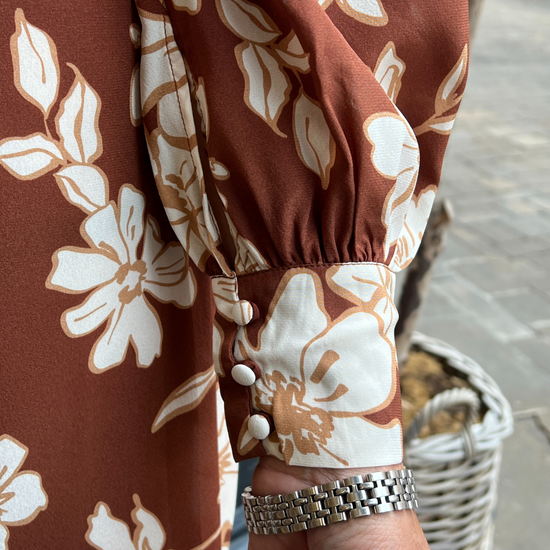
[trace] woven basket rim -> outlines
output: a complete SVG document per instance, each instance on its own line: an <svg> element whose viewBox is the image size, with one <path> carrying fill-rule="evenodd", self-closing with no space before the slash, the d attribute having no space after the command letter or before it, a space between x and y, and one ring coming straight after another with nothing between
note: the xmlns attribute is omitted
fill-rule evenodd
<svg viewBox="0 0 550 550"><path fill-rule="evenodd" d="M502 440L513 432L513 417L511 408L509 403L494 380L488 375L478 363L452 346L441 340L427 336L419 332L414 332L411 340L412 344L433 355L441 357L452 367L464 374L467 378L469 383L481 394L481 398L487 409L482 422L472 425L472 431L478 454L492 450L499 446ZM466 458L462 433L457 433L435 434L422 439L413 439L405 448L408 467L414 467L415 463L460 461Z"/></svg>

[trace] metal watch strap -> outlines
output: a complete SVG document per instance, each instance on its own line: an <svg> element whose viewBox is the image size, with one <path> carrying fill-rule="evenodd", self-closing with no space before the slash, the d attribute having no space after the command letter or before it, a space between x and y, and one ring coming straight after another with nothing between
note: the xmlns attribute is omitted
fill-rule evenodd
<svg viewBox="0 0 550 550"><path fill-rule="evenodd" d="M249 532L257 534L277 534L301 531L361 517L397 510L412 509L418 507L417 496L412 469L403 469L378 472L350 477L282 495L255 497L251 494L251 487L247 487L242 494L245 518Z"/></svg>

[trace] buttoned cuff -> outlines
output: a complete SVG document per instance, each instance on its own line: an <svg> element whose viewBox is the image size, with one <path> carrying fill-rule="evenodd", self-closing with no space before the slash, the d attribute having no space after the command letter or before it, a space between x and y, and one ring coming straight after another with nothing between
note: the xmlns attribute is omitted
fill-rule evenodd
<svg viewBox="0 0 550 550"><path fill-rule="evenodd" d="M402 424L398 372L394 336L397 313L393 300L395 276L385 265L373 263L350 263L346 264L305 266L287 269L271 269L236 277L213 277L212 284L217 309L214 324L214 361L220 384L234 457L238 461L268 454L276 456L288 464L312 467L374 467L400 463L402 459Z"/></svg>

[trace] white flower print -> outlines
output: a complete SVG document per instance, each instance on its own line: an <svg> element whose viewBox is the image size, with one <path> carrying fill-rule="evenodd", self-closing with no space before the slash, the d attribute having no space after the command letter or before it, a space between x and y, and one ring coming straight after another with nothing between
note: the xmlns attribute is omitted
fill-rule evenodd
<svg viewBox="0 0 550 550"><path fill-rule="evenodd" d="M48 288L71 294L94 290L80 306L66 310L62 317L62 326L68 336L79 337L90 333L108 320L107 327L93 347L89 359L89 368L96 374L123 362L129 343L134 347L138 366L147 368L161 352L162 331L159 317L145 295L145 290L161 302L173 304L181 308L191 307L197 290L194 277L187 263L187 258L180 244L173 242L164 246L156 220L150 214L145 221L145 197L131 185L124 185L120 190L118 206L112 201L89 216L82 224L81 234L91 248L63 247L53 255L53 267L46 284ZM143 250L138 258L138 248L143 240Z"/></svg>
<svg viewBox="0 0 550 550"><path fill-rule="evenodd" d="M0 550L7 550L10 536L9 527L25 525L33 521L39 512L47 508L48 498L43 488L40 475L32 471L19 471L28 454L28 449L15 439L7 435L1 435L0 440Z"/></svg>
<svg viewBox="0 0 550 550"><path fill-rule="evenodd" d="M403 227L397 241L395 252L390 263L389 268L395 271L402 270L410 264L416 255L422 239L430 214L435 199L436 191L435 186L430 186L421 192L419 196L414 195L411 201L409 209L406 215Z"/></svg>
<svg viewBox="0 0 550 550"><path fill-rule="evenodd" d="M142 506L138 495L133 495L135 507L130 514L136 527L132 538L127 524L113 516L109 507L104 502L98 502L92 515L88 517L88 529L85 536L86 540L90 545L99 550L163 550L166 540L166 533L158 518Z"/></svg>
<svg viewBox="0 0 550 550"><path fill-rule="evenodd" d="M393 276L384 266L351 264L353 278L340 270L332 277L331 284L340 289L346 289L348 279L352 281L352 289L340 292L354 293L359 280L362 287L360 298L352 297L360 306L349 309L333 321L324 310L324 296L318 275L306 269L293 269L282 279L255 347L249 342L246 328L239 328L235 350L236 360L250 359L260 367L262 375L251 388L253 409L272 415L276 430L263 444L268 453L276 455L293 465L324 467L369 466L398 463L401 459L401 428L397 418L383 426L366 420L364 416L384 409L393 398L396 388L396 366L393 331L396 320L395 309L388 293L392 286ZM247 431L240 436L239 448L245 450L255 442Z"/></svg>
<svg viewBox="0 0 550 550"><path fill-rule="evenodd" d="M421 125L414 128L415 135L418 136L430 131L443 135L449 135L453 127L457 113L447 114L459 105L464 95L457 92L465 83L469 57L468 45L466 43L457 62L442 82L436 95L433 115Z"/></svg>
<svg viewBox="0 0 550 550"><path fill-rule="evenodd" d="M388 22L388 17L380 0L336 0L337 3L346 14L360 22L372 26L385 26ZM325 10L335 1L333 0L318 0L319 3Z"/></svg>
<svg viewBox="0 0 550 550"><path fill-rule="evenodd" d="M395 182L387 196L382 215L382 221L387 229L384 245L384 256L387 260L392 246L400 235L404 222L417 181L420 161L419 147L413 132L409 125L403 117L392 113L379 113L368 118L363 125L364 133L372 145L371 159L375 168L382 176Z"/></svg>

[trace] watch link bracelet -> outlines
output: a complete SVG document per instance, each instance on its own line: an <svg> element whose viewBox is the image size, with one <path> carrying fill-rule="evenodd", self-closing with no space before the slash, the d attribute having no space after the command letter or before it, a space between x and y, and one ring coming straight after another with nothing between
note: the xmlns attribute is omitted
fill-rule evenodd
<svg viewBox="0 0 550 550"><path fill-rule="evenodd" d="M412 469L404 469L379 472L351 477L281 495L256 497L251 494L251 487L247 487L242 494L246 524L249 532L257 534L277 534L301 531L379 513L417 508L418 502Z"/></svg>

